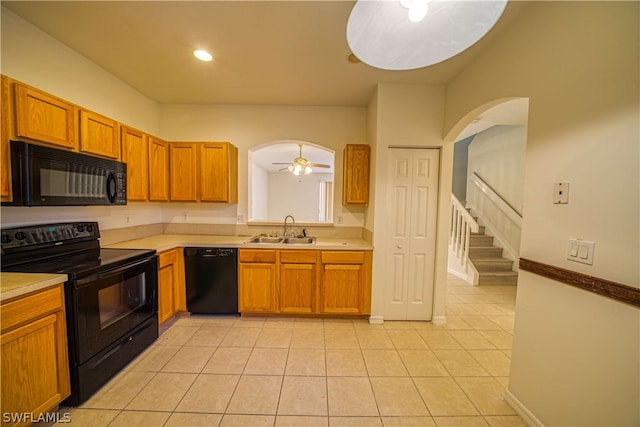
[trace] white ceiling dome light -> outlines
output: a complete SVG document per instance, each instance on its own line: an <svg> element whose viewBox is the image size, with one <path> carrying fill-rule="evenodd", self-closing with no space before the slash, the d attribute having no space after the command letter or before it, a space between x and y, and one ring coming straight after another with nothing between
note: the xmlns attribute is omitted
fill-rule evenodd
<svg viewBox="0 0 640 427"><path fill-rule="evenodd" d="M363 62L373 67L388 70L407 70L425 67L441 62L454 56L467 49L483 37L495 24L502 14L506 6L507 0L473 0L469 1L439 0L358 0L351 11L347 25L347 41L352 52Z"/></svg>

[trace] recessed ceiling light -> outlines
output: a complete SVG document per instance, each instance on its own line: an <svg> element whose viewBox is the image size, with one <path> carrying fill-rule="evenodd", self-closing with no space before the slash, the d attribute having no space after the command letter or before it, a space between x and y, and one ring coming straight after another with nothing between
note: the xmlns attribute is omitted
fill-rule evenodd
<svg viewBox="0 0 640 427"><path fill-rule="evenodd" d="M208 52L204 50L195 50L193 53L195 57L202 61L206 61L207 62L212 60L212 55Z"/></svg>

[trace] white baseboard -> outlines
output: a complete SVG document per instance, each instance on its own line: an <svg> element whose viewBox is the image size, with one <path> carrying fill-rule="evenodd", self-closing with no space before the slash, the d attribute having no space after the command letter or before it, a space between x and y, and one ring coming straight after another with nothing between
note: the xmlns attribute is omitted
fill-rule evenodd
<svg viewBox="0 0 640 427"><path fill-rule="evenodd" d="M442 315L443 316L433 316L432 319L432 323L439 326L441 325L445 325L446 323L446 316Z"/></svg>
<svg viewBox="0 0 640 427"><path fill-rule="evenodd" d="M532 427L545 427L543 423L535 417L535 415L520 401L509 391L511 390L506 390L504 397L505 402L523 419L527 426Z"/></svg>
<svg viewBox="0 0 640 427"><path fill-rule="evenodd" d="M455 270L456 269L448 268L447 272L452 275L466 282L468 279L468 275Z"/></svg>
<svg viewBox="0 0 640 427"><path fill-rule="evenodd" d="M382 316L370 316L369 319L369 323L372 324L381 325L379 324L384 324L384 317Z"/></svg>

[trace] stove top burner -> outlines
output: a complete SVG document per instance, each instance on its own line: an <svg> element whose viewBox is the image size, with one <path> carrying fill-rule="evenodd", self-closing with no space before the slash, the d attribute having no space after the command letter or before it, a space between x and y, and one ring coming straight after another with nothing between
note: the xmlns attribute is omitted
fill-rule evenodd
<svg viewBox="0 0 640 427"><path fill-rule="evenodd" d="M97 222L74 222L26 226L2 229L2 271L50 273L68 274L72 280L111 269L126 263L130 263L154 254L154 250L100 248L98 239L100 235Z"/></svg>

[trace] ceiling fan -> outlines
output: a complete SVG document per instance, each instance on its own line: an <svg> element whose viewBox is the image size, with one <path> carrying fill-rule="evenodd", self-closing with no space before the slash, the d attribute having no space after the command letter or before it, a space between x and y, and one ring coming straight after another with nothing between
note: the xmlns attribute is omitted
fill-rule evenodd
<svg viewBox="0 0 640 427"><path fill-rule="evenodd" d="M306 158L302 157L302 148L303 144L299 144L299 156L294 159L292 163L272 163L275 165L288 165L287 167L280 169L280 171L287 170L287 169L295 175L299 175L302 173L306 175L310 174L312 171L312 167L325 168L330 168L330 165L309 162Z"/></svg>

